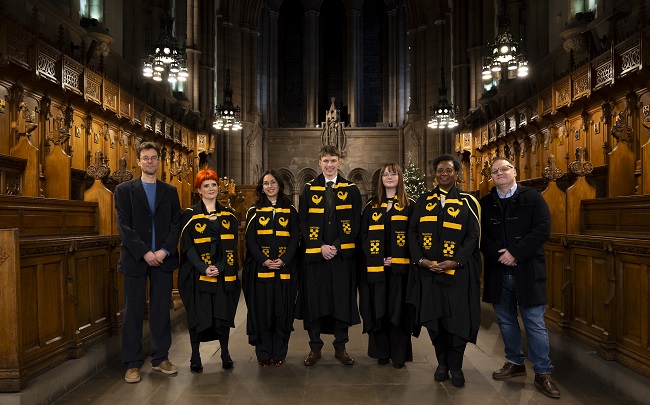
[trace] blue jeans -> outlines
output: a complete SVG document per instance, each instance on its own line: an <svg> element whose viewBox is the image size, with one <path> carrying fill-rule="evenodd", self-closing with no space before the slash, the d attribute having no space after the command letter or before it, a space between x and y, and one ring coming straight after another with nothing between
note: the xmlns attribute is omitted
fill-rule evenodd
<svg viewBox="0 0 650 405"><path fill-rule="evenodd" d="M515 290L515 281L513 275L504 275L501 299L500 303L493 305L495 313L499 320L499 327L504 340L506 357L509 362L519 365L524 364L524 354L522 350L522 339L517 316L517 298ZM526 335L529 359L532 363L535 374L550 374L553 369L549 356L550 349L547 329L544 321L545 305L523 307L519 305L519 311L521 315Z"/></svg>

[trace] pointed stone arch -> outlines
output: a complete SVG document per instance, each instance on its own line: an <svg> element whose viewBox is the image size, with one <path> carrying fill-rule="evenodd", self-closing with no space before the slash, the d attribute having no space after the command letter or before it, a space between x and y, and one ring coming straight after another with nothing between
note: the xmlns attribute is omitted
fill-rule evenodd
<svg viewBox="0 0 650 405"><path fill-rule="evenodd" d="M367 200L368 196L372 194L372 188L371 177L367 170L362 168L355 168L350 171L347 177L348 179L356 184L361 194L362 200L364 204Z"/></svg>
<svg viewBox="0 0 650 405"><path fill-rule="evenodd" d="M294 174L288 169L283 167L276 170L278 175L284 184L284 194L288 196L289 198L293 200L293 196L296 190L295 184L296 180Z"/></svg>
<svg viewBox="0 0 650 405"><path fill-rule="evenodd" d="M300 170L296 178L296 183L297 189L301 191L305 184L313 179L319 175L313 168L308 167Z"/></svg>

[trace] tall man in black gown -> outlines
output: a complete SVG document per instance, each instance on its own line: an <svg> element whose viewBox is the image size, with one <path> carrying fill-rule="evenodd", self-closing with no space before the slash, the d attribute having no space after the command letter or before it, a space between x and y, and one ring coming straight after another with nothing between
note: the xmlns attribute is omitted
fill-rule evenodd
<svg viewBox="0 0 650 405"><path fill-rule="evenodd" d="M336 358L345 365L352 365L354 361L345 350L345 345L348 341L348 327L360 323L357 302L354 263L355 242L360 228L361 197L357 186L340 176L338 172L341 163L339 151L334 146L325 146L320 150L319 163L323 173L305 185L300 197L299 214L300 228L306 249L299 297L305 329L310 333L310 352L303 362L307 366L312 366L320 359L323 342L320 337L321 333L333 334L335 338L333 343Z"/></svg>

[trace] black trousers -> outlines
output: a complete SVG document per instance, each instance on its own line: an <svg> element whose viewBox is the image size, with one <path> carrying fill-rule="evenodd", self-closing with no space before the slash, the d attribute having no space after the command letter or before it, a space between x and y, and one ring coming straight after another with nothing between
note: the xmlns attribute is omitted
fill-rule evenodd
<svg viewBox="0 0 650 405"><path fill-rule="evenodd" d="M135 277L124 275L124 302L125 306L121 339L122 361L128 368L141 368L145 362L142 353L142 340L147 281L149 279L150 283L149 304L149 323L151 335L151 364L156 367L163 361L168 359L168 354L171 343L170 311L173 276L173 272L165 272L157 267L149 267L144 275Z"/></svg>
<svg viewBox="0 0 650 405"><path fill-rule="evenodd" d="M337 352L344 351L345 349L345 344L349 341L348 332L349 325L346 323L339 320L334 320L334 329L333 333L335 338L333 345ZM309 343L311 350L320 351L324 344L320 336L322 328L322 318L311 321L311 325L308 330L310 341Z"/></svg>
<svg viewBox="0 0 650 405"><path fill-rule="evenodd" d="M440 327L437 333L427 329L435 349L437 359L439 365L446 366L449 370L456 371L462 371L463 357L467 342L468 341L456 335L450 333L446 328Z"/></svg>
<svg viewBox="0 0 650 405"><path fill-rule="evenodd" d="M265 330L260 333L258 341L255 348L257 359L260 361L271 359L276 360L284 360L286 357L288 349L288 341L280 334L272 330Z"/></svg>

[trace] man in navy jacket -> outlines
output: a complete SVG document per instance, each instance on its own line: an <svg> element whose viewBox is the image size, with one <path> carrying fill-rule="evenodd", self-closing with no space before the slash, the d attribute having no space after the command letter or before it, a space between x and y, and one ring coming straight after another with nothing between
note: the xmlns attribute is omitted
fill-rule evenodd
<svg viewBox="0 0 650 405"><path fill-rule="evenodd" d="M482 224L481 250L484 256L484 302L492 303L497 317L504 342L507 361L501 369L494 372L492 376L497 381L526 374L517 310L519 307L526 334L529 358L535 371L535 386L549 397L560 398L560 392L551 377L552 366L549 356L550 349L547 329L544 320L547 299L546 292L546 272L544 244L550 235L551 227L550 211L541 194L532 188L517 184L516 179L517 172L513 164L505 158L499 157L492 162L491 173L494 186L489 194L481 198Z"/></svg>
<svg viewBox="0 0 650 405"><path fill-rule="evenodd" d="M152 340L151 347L151 362L154 370L160 371L165 374L177 374L177 368L168 359L168 353L171 343L170 309L173 272L179 266L177 247L180 230L180 207L179 198L175 187L157 180L156 176L160 163L160 147L152 142L145 142L140 145L138 152L138 163L142 172L142 177L117 185L115 192L115 205L118 229L122 242L118 271L124 273L124 301L125 307L122 331L122 359L127 368L124 381L135 384L141 380L140 369L144 363L142 352L142 332L147 279L150 283L149 322Z"/></svg>

